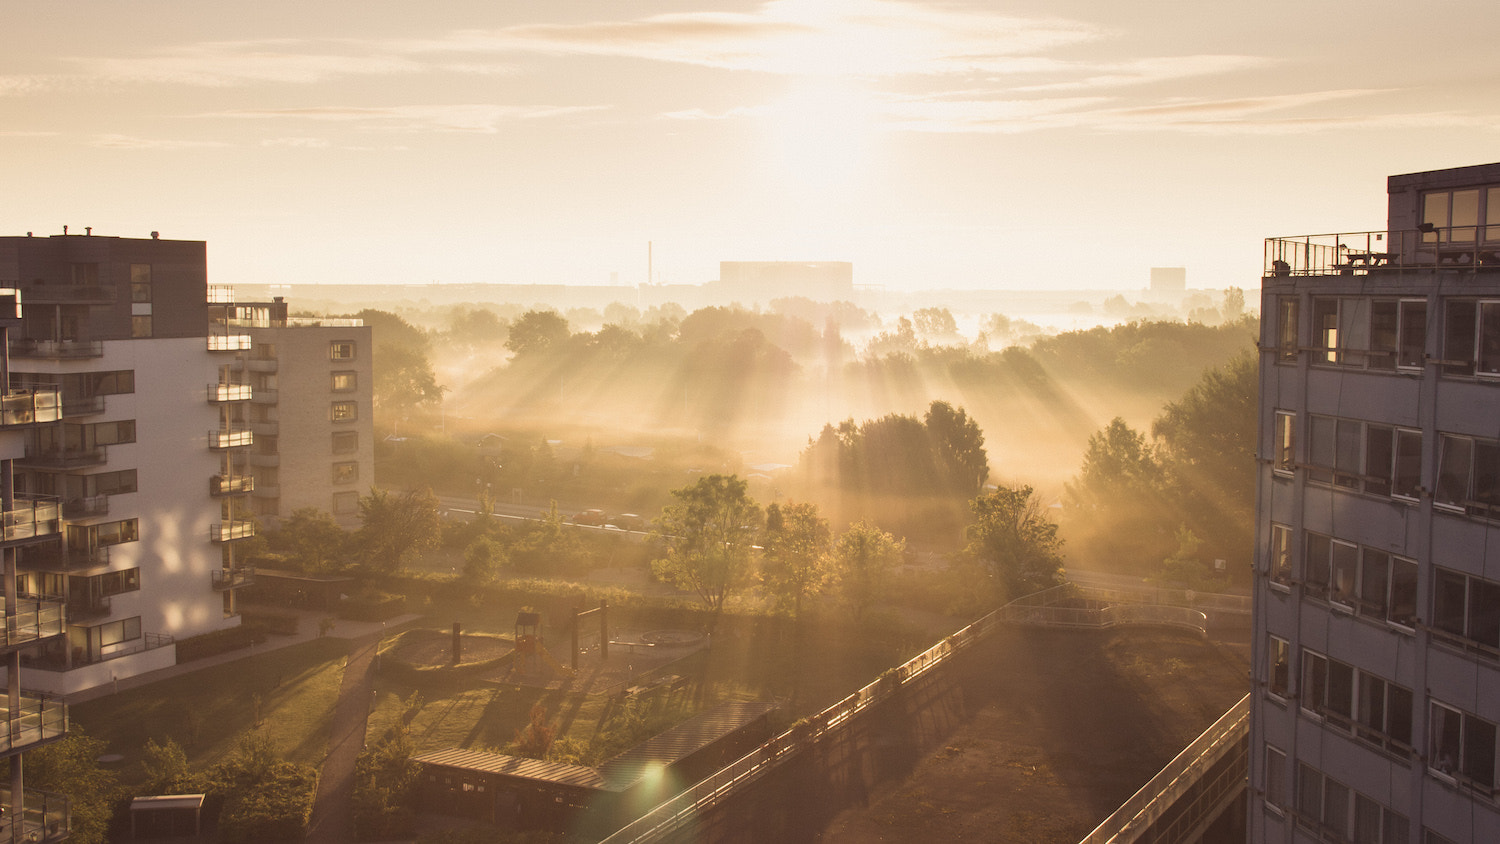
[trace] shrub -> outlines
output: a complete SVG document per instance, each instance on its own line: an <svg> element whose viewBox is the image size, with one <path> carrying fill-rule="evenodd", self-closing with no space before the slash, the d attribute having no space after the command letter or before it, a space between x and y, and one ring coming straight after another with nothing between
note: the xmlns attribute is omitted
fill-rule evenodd
<svg viewBox="0 0 1500 844"><path fill-rule="evenodd" d="M354 825L356 838L363 841L408 838L413 834L415 823L415 792L421 768L411 760L411 744L404 727L396 727L361 754L356 764L354 795ZM408 706L417 705L415 693Z"/></svg>
<svg viewBox="0 0 1500 844"><path fill-rule="evenodd" d="M359 621L380 621L392 618L403 613L406 607L406 600L404 596L373 590L365 590L340 602L338 609L338 615L343 618Z"/></svg>
<svg viewBox="0 0 1500 844"><path fill-rule="evenodd" d="M266 634L261 630L243 624L238 627L215 631L184 639L176 643L177 658L179 663L210 657L263 642Z"/></svg>

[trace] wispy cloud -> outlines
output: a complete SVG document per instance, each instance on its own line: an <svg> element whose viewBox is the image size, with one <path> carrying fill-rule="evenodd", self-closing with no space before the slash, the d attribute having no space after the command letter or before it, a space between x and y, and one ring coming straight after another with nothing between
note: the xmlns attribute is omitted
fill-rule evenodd
<svg viewBox="0 0 1500 844"><path fill-rule="evenodd" d="M424 69L422 63L374 45L351 40L326 42L280 39L276 40L206 42L172 48L144 56L105 58L85 58L74 60L87 76L114 82L159 83L200 86L223 86L254 83L315 83L338 76L413 73Z"/></svg>
<svg viewBox="0 0 1500 844"><path fill-rule="evenodd" d="M119 134L106 134L95 137L91 143L94 146L106 148L152 150L173 150L226 147L231 145L225 142L172 139L152 139Z"/></svg>
<svg viewBox="0 0 1500 844"><path fill-rule="evenodd" d="M514 121L550 118L594 111L602 107L533 106L529 107L486 104L457 104L453 105L415 105L384 107L325 106L276 109L246 109L215 112L207 116L265 120L284 119L358 123L374 130L394 132L418 132L425 131L495 133L501 124Z"/></svg>

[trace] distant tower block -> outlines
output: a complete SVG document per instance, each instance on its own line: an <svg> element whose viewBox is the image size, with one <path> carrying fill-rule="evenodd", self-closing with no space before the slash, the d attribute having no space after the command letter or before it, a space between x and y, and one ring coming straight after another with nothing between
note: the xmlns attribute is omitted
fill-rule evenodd
<svg viewBox="0 0 1500 844"><path fill-rule="evenodd" d="M1164 293L1181 294L1186 290L1186 267L1153 267L1150 271L1150 290L1154 293L1160 294Z"/></svg>

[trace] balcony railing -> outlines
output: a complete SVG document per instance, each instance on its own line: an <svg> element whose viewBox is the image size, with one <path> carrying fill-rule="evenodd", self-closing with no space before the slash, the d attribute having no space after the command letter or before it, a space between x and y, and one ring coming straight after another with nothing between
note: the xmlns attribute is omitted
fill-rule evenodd
<svg viewBox="0 0 1500 844"><path fill-rule="evenodd" d="M0 645L11 647L30 643L62 634L64 630L64 605L60 601L17 599L12 611L5 619L5 639Z"/></svg>
<svg viewBox="0 0 1500 844"><path fill-rule="evenodd" d="M42 694L22 691L17 708L12 710L4 706L4 700L0 697L0 753L8 753L19 750L24 750L48 740L60 737L68 731L68 709L61 700Z"/></svg>
<svg viewBox="0 0 1500 844"><path fill-rule="evenodd" d="M24 792L22 817L18 818L8 812L0 818L0 841L20 841L38 844L49 844L65 840L71 833L70 805L69 798L64 795L27 788ZM0 804L9 807L11 803L11 793L7 790L0 790Z"/></svg>
<svg viewBox="0 0 1500 844"><path fill-rule="evenodd" d="M364 324L362 319L354 318L293 317L286 318L285 324L290 327L360 327Z"/></svg>
<svg viewBox="0 0 1500 844"><path fill-rule="evenodd" d="M249 357L236 362L232 368L237 371L243 370L252 372L273 373L278 371L279 367L278 359L274 357Z"/></svg>
<svg viewBox="0 0 1500 844"><path fill-rule="evenodd" d="M255 535L255 524L253 520L247 519L237 519L211 525L210 530L210 540L216 542L224 542L250 538Z"/></svg>
<svg viewBox="0 0 1500 844"><path fill-rule="evenodd" d="M25 570L40 571L74 571L108 564L110 557L110 545L100 545L70 548L65 545L51 544L45 544L23 548L19 563Z"/></svg>
<svg viewBox="0 0 1500 844"><path fill-rule="evenodd" d="M206 302L209 304L232 304L236 302L233 287L229 285L207 285L206 292Z"/></svg>
<svg viewBox="0 0 1500 844"><path fill-rule="evenodd" d="M4 540L9 541L57 535L60 531L60 509L58 499L50 496L24 496L18 495L14 497L12 509L3 512Z"/></svg>
<svg viewBox="0 0 1500 844"><path fill-rule="evenodd" d="M64 671L86 665L101 663L155 649L175 645L175 639L172 635L146 632L140 638L117 643L98 653L90 653L81 649L74 651L70 667L66 654L60 651L46 650L39 652L22 652L22 663L25 667L47 671Z"/></svg>
<svg viewBox="0 0 1500 844"><path fill-rule="evenodd" d="M241 474L225 475L221 474L210 477L210 495L215 496L232 495L251 492L255 487L253 474Z"/></svg>
<svg viewBox="0 0 1500 844"><path fill-rule="evenodd" d="M208 385L207 395L210 402L246 401L252 398L252 387L248 384L217 383Z"/></svg>
<svg viewBox="0 0 1500 844"><path fill-rule="evenodd" d="M96 358L104 355L103 341L58 340L19 338L10 341L10 353L13 357L24 358L61 359Z"/></svg>
<svg viewBox="0 0 1500 844"><path fill-rule="evenodd" d="M0 427L56 422L61 419L62 413L60 391L56 388L36 388L29 390L7 392L0 400Z"/></svg>
<svg viewBox="0 0 1500 844"><path fill-rule="evenodd" d="M51 284L43 282L30 284L23 292L23 299L26 304L107 304L116 301L117 293L114 285L62 284Z"/></svg>
<svg viewBox="0 0 1500 844"><path fill-rule="evenodd" d="M111 611L112 603L110 596L70 596L66 604L68 617L71 622L89 618L94 618L108 615Z"/></svg>
<svg viewBox="0 0 1500 844"><path fill-rule="evenodd" d="M97 495L95 496L67 499L62 502L62 512L65 517L72 518L86 518L107 515L109 511L109 495Z"/></svg>
<svg viewBox="0 0 1500 844"><path fill-rule="evenodd" d="M250 429L240 426L232 426L228 428L208 431L208 435L210 448L220 449L242 447L252 445L254 440L253 433Z"/></svg>
<svg viewBox="0 0 1500 844"><path fill-rule="evenodd" d="M1268 277L1293 276L1353 275L1427 269L1500 269L1500 226L1484 229L1485 240L1477 240L1476 226L1463 227L1432 227L1416 230L1337 233L1271 238L1265 241L1263 273Z"/></svg>
<svg viewBox="0 0 1500 844"><path fill-rule="evenodd" d="M106 446L96 446L91 448L61 448L38 451L29 451L22 459L21 463L47 468L66 469L100 465L106 461Z"/></svg>
<svg viewBox="0 0 1500 844"><path fill-rule="evenodd" d="M221 569L212 571L212 586L215 591L225 591L245 587L253 584L255 579L254 567L242 566L231 570L225 570Z"/></svg>
<svg viewBox="0 0 1500 844"><path fill-rule="evenodd" d="M247 351L251 349L253 344L251 335L235 333L220 334L216 333L207 335L207 351L212 352L230 352Z"/></svg>
<svg viewBox="0 0 1500 844"><path fill-rule="evenodd" d="M105 410L105 398L102 394L94 396L64 396L61 413L65 417L71 417L91 415L101 413Z"/></svg>

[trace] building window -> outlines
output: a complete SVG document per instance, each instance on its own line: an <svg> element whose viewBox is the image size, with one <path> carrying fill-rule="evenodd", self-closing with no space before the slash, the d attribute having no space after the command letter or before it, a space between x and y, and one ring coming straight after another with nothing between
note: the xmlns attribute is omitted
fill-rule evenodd
<svg viewBox="0 0 1500 844"><path fill-rule="evenodd" d="M1278 322L1277 327L1277 359L1279 363L1295 363L1297 359L1297 338L1298 298L1294 296L1280 296L1277 301Z"/></svg>
<svg viewBox="0 0 1500 844"><path fill-rule="evenodd" d="M1500 649L1500 584L1437 567L1434 571L1432 626L1435 632L1489 649L1492 653Z"/></svg>
<svg viewBox="0 0 1500 844"><path fill-rule="evenodd" d="M1312 482L1331 483L1343 488L1384 496L1391 496L1415 500L1419 494L1421 459L1421 433L1417 431L1329 416L1311 415L1309 419L1308 478Z"/></svg>
<svg viewBox="0 0 1500 844"><path fill-rule="evenodd" d="M141 638L141 623L139 616L103 624L91 629L100 648L105 648L136 640Z"/></svg>
<svg viewBox="0 0 1500 844"><path fill-rule="evenodd" d="M135 392L133 370L110 371L64 374L61 378L61 386L68 398L83 398L103 395L128 394Z"/></svg>
<svg viewBox="0 0 1500 844"><path fill-rule="evenodd" d="M1402 753L1410 752L1412 736L1413 692L1372 674L1358 671L1358 694L1355 732L1359 738L1387 750Z"/></svg>
<svg viewBox="0 0 1500 844"><path fill-rule="evenodd" d="M150 264L130 264L130 279L131 301L135 303L148 303L152 301L152 269Z"/></svg>
<svg viewBox="0 0 1500 844"><path fill-rule="evenodd" d="M1290 412L1276 411L1273 451L1273 469L1278 472L1290 474L1295 469L1294 444L1295 415Z"/></svg>
<svg viewBox="0 0 1500 844"><path fill-rule="evenodd" d="M331 373L331 390L335 392L344 392L356 390L356 371L338 371Z"/></svg>
<svg viewBox="0 0 1500 844"><path fill-rule="evenodd" d="M108 546L139 540L138 519L128 519L119 521L89 525L67 525L66 530L67 544L70 549L84 551L103 546Z"/></svg>
<svg viewBox="0 0 1500 844"><path fill-rule="evenodd" d="M149 315L135 315L131 317L131 338L149 338L153 336L152 331L152 317Z"/></svg>
<svg viewBox="0 0 1500 844"><path fill-rule="evenodd" d="M1494 724L1453 707L1434 701L1430 705L1429 733L1430 737L1429 765L1434 771L1488 796L1493 794L1495 787L1496 728Z"/></svg>
<svg viewBox="0 0 1500 844"><path fill-rule="evenodd" d="M1279 810L1286 807L1286 786L1285 782L1286 756L1284 752L1268 743L1265 747L1264 759L1265 763L1265 799L1267 804Z"/></svg>
<svg viewBox="0 0 1500 844"><path fill-rule="evenodd" d="M1492 518L1500 515L1500 442L1489 440L1441 433L1439 448L1439 463L1434 500L1437 504L1462 510L1467 514Z"/></svg>
<svg viewBox="0 0 1500 844"><path fill-rule="evenodd" d="M358 492L334 492L332 499L333 506L332 511L334 515L350 515L358 512Z"/></svg>
<svg viewBox="0 0 1500 844"><path fill-rule="evenodd" d="M341 341L332 341L330 344L330 359L338 361L341 360L351 360L355 359L356 349L354 341L348 340Z"/></svg>
<svg viewBox="0 0 1500 844"><path fill-rule="evenodd" d="M337 431L332 434L332 454L352 454L358 452L358 431Z"/></svg>
<svg viewBox="0 0 1500 844"><path fill-rule="evenodd" d="M354 462L333 463L332 470L332 482L336 484L356 483L358 479L358 464Z"/></svg>
<svg viewBox="0 0 1500 844"><path fill-rule="evenodd" d="M71 594L104 597L140 590L140 571L138 567L124 570L116 571L90 577L74 576L69 577L69 589Z"/></svg>
<svg viewBox="0 0 1500 844"><path fill-rule="evenodd" d="M1500 187L1479 187L1450 191L1437 191L1425 193L1422 198L1423 243L1458 244L1474 243L1482 228L1484 241L1500 240Z"/></svg>
<svg viewBox="0 0 1500 844"><path fill-rule="evenodd" d="M1468 376L1477 372L1482 375L1500 375L1500 301L1486 300L1449 299L1445 302L1443 340L1443 373L1447 375Z"/></svg>
<svg viewBox="0 0 1500 844"><path fill-rule="evenodd" d="M1372 300L1371 316L1369 366L1373 369L1421 369L1425 362L1426 330L1426 300L1384 300Z"/></svg>
<svg viewBox="0 0 1500 844"><path fill-rule="evenodd" d="M1288 526L1272 523L1271 528L1268 568L1268 574L1274 583L1285 585L1290 584L1292 577L1291 548L1291 530Z"/></svg>
<svg viewBox="0 0 1500 844"><path fill-rule="evenodd" d="M1395 556L1378 549L1363 547L1308 530L1304 535L1304 555L1303 576L1309 596L1324 599L1355 610L1362 616L1410 627L1414 627L1418 567L1415 561Z"/></svg>
<svg viewBox="0 0 1500 844"><path fill-rule="evenodd" d="M1322 837L1367 844L1407 844L1410 834L1408 818L1364 794L1354 790L1304 762L1297 765L1297 806L1299 823L1314 828Z"/></svg>
<svg viewBox="0 0 1500 844"><path fill-rule="evenodd" d="M1289 680L1289 665L1290 653L1288 641L1272 634L1269 638L1269 661L1271 668L1269 684L1269 689L1271 693L1283 698L1290 697Z"/></svg>
<svg viewBox="0 0 1500 844"><path fill-rule="evenodd" d="M1304 560L1303 575L1307 591L1311 596L1339 602L1352 607L1356 593L1356 575L1359 559L1359 547L1352 543L1336 540L1324 535L1308 531L1304 537Z"/></svg>
<svg viewBox="0 0 1500 844"><path fill-rule="evenodd" d="M345 422L357 420L357 403L350 401L340 401L331 403L330 408L330 419L334 422Z"/></svg>

